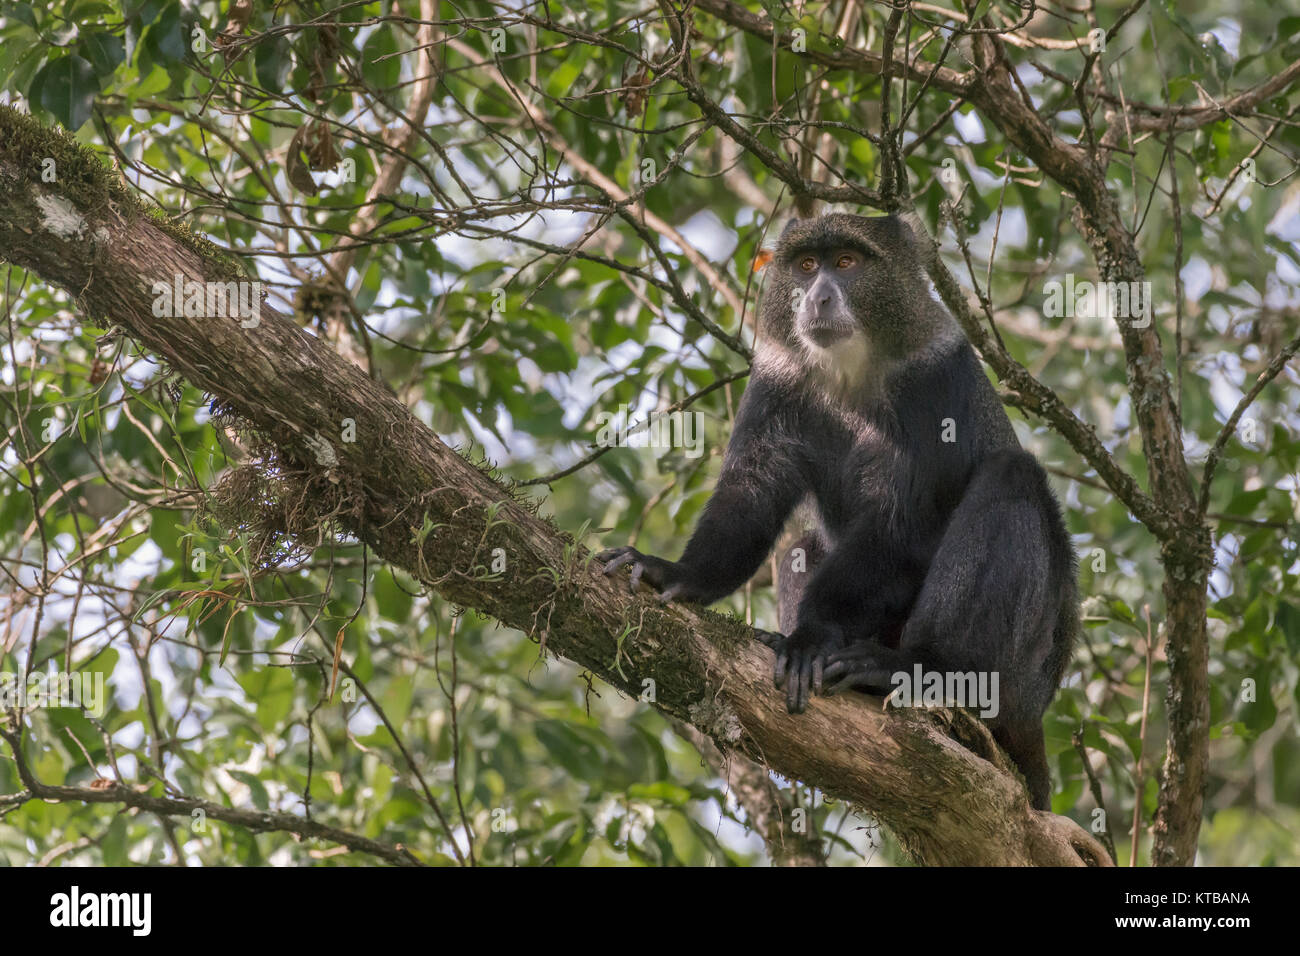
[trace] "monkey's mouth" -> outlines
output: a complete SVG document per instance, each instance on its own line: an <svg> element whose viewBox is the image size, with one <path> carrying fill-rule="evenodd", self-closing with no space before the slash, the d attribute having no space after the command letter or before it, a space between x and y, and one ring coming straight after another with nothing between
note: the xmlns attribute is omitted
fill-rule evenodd
<svg viewBox="0 0 1300 956"><path fill-rule="evenodd" d="M852 333L852 328L841 325L815 325L805 328L804 334L810 341L820 348L828 348L848 338Z"/></svg>

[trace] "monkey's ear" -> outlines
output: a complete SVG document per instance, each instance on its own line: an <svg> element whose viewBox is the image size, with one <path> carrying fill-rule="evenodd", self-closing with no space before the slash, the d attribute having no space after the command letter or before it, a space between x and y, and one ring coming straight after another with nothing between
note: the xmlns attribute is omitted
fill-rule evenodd
<svg viewBox="0 0 1300 956"><path fill-rule="evenodd" d="M898 223L901 233L910 247L915 253L917 261L924 267L928 267L938 252L936 244L930 236L920 215L913 210L898 214L894 217Z"/></svg>
<svg viewBox="0 0 1300 956"><path fill-rule="evenodd" d="M784 247L796 227L806 225L815 220L802 218L796 213L786 221L778 237L765 258L761 252L756 258L755 271L761 269L775 255L776 251Z"/></svg>
<svg viewBox="0 0 1300 956"><path fill-rule="evenodd" d="M787 220L778 239L779 242L785 239L796 225L808 221L801 218L796 214Z"/></svg>
<svg viewBox="0 0 1300 956"><path fill-rule="evenodd" d="M922 237L926 235L925 227L921 218L915 211L911 210L906 212L898 213L891 217L896 222L900 232L900 237L913 245L917 244Z"/></svg>

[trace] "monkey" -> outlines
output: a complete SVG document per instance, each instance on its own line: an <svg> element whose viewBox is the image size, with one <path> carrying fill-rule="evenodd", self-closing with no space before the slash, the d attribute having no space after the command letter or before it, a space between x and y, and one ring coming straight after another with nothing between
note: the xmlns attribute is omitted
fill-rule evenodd
<svg viewBox="0 0 1300 956"><path fill-rule="evenodd" d="M783 557L778 578L778 632L759 632L776 653L774 681L792 715L803 712L811 696L853 690L886 696L897 686L896 675L973 673L996 676L997 698L989 729L1023 774L1033 808L1049 809L1051 786L1042 722L1070 660L1079 625L1075 554L1059 505L1040 463L1020 446L1006 413L964 333L930 288L917 235L898 215L867 217L840 213L788 222L769 261L769 287L760 312L756 353L715 489L679 560L671 561L621 546L597 555L606 576L630 565L633 591L643 582L660 592L660 600L711 604L741 587L767 558L791 515L802 506L817 520Z"/></svg>

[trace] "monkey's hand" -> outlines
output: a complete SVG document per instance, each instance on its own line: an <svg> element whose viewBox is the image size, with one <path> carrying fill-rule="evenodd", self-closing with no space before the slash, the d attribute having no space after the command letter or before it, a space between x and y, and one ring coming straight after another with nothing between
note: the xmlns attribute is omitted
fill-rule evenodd
<svg viewBox="0 0 1300 956"><path fill-rule="evenodd" d="M604 563L603 572L607 577L625 565L631 565L630 588L631 593L636 593L640 584L644 582L659 592L659 599L663 604L672 601L711 603L713 598L697 584L699 577L677 562L642 554L634 548L626 546L605 550L596 555L596 560Z"/></svg>
<svg viewBox="0 0 1300 956"><path fill-rule="evenodd" d="M828 659L845 645L841 629L832 623L800 623L791 634L774 647L776 654L774 677L776 687L786 691L788 713L803 713L812 693L821 694Z"/></svg>

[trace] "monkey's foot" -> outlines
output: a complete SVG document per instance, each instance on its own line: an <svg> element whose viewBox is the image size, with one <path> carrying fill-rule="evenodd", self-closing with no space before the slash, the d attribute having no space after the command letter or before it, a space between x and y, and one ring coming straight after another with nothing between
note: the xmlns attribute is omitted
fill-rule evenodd
<svg viewBox="0 0 1300 956"><path fill-rule="evenodd" d="M832 653L828 659L823 676L826 683L825 694L830 695L853 689L876 694L888 694L893 685L892 675L900 669L897 651L874 643L857 643Z"/></svg>

